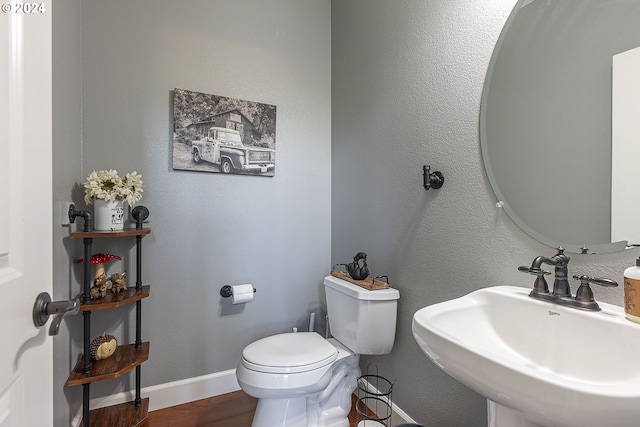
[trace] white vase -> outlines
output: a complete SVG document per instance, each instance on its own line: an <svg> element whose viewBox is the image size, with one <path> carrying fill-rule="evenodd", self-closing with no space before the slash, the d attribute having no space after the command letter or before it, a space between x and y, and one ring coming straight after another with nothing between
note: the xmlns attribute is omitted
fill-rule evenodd
<svg viewBox="0 0 640 427"><path fill-rule="evenodd" d="M117 200L112 202L99 199L94 199L94 229L97 231L116 231L123 230L125 218L125 209L123 200Z"/></svg>

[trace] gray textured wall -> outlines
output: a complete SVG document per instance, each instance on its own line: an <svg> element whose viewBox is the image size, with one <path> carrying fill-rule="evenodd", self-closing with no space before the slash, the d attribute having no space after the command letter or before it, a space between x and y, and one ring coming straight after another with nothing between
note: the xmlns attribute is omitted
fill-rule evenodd
<svg viewBox="0 0 640 427"><path fill-rule="evenodd" d="M64 198L93 169L116 168L120 173L136 170L144 176L145 190L141 203L150 207L152 235L144 238L144 282L151 284L151 296L143 301L143 339L151 341L151 356L142 369L143 387L234 369L244 346L258 338L308 325L308 313L323 302L322 279L330 267L330 1L254 0L168 2L83 0L75 18L67 14L55 23L61 35L73 41L72 46L58 45L57 55L75 49L74 63L81 59L82 75L60 76L60 81L73 86L70 95L76 99L82 86L82 112L59 92L56 96L61 111L74 116L58 122L70 126L81 117L82 142L80 146L79 125L74 125L73 143L66 142L67 132L56 133L56 144L71 152L63 162L71 171L58 170L54 185ZM171 168L172 91L175 87L277 105L277 170L274 178L175 171ZM66 321L63 336L56 338L56 391L61 388L81 348L81 316ZM125 343L133 340L131 307L93 313L92 335L108 331ZM57 293L67 295L79 292L79 270L68 259L82 256L81 244L64 240L68 248L56 261ZM218 294L221 286L228 283L252 283L257 289L255 300L244 306L232 306ZM62 425L79 407L81 387L64 388L67 408L57 405L57 425ZM115 393L129 388L128 379L92 383L92 397ZM132 248L128 243L95 240L93 250L125 254ZM133 264L113 264L112 271L127 267L133 281ZM75 67L60 58L57 62L61 70ZM82 192L74 193L75 201L82 202ZM61 15L67 13L62 5L56 7ZM79 34L73 34L82 28L81 55Z"/></svg>
<svg viewBox="0 0 640 427"><path fill-rule="evenodd" d="M369 265L374 274L387 274L400 292L397 342L391 355L363 358L362 368L373 362L381 374L396 381L392 400L414 418L430 427L457 427L486 426L485 400L443 373L421 353L411 334L411 317L421 307L460 296L482 287L505 284L532 286L532 278L515 270L519 265L528 265L538 254L553 255L555 251L529 238L498 208L482 166L479 143L479 108L484 79L493 47L515 1L392 1L346 0L332 3L332 263L343 262L361 250L369 254ZM635 250L621 254L580 256L572 255L570 272L585 272L621 280L623 271L639 253ZM446 175L443 189L426 191L422 187L422 167L426 163ZM622 289L606 290L596 288L597 298L622 305ZM531 326L522 318L523 334Z"/></svg>

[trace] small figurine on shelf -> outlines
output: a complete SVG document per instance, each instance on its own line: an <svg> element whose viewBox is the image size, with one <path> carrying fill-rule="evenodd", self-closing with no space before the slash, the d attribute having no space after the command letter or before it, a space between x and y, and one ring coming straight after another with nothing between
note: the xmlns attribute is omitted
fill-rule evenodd
<svg viewBox="0 0 640 427"><path fill-rule="evenodd" d="M110 277L106 275L104 264L109 261L115 259L121 260L122 258L117 255L99 253L91 256L90 261L92 265L96 265L95 277L93 282L93 286L90 290L90 295L91 299L98 299L106 296L107 287ZM85 258L76 259L76 263L82 263Z"/></svg>
<svg viewBox="0 0 640 427"><path fill-rule="evenodd" d="M113 293L118 293L122 291L126 291L127 287L125 281L126 272L121 272L123 273L115 273L110 276L109 279L112 285L111 289Z"/></svg>
<svg viewBox="0 0 640 427"><path fill-rule="evenodd" d="M106 281L103 283L98 285L94 285L94 286L90 288L90 298L93 300L103 298L105 297L107 292L107 288Z"/></svg>
<svg viewBox="0 0 640 427"><path fill-rule="evenodd" d="M90 289L90 295L91 299L98 299L102 298L106 296L107 289L107 285L109 281L109 279L104 273L104 272L94 278L93 286Z"/></svg>
<svg viewBox="0 0 640 427"><path fill-rule="evenodd" d="M117 348L117 339L112 335L104 334L93 339L90 344L90 355L93 360L100 360L105 359L113 355Z"/></svg>
<svg viewBox="0 0 640 427"><path fill-rule="evenodd" d="M108 277L102 271L102 273L95 277L94 279L93 286L95 287L99 287L103 285L107 285L109 281L109 277Z"/></svg>

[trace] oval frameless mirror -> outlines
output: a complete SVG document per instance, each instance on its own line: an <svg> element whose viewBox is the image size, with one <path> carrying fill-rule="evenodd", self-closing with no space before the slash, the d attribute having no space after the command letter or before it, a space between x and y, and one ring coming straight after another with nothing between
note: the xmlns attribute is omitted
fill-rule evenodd
<svg viewBox="0 0 640 427"><path fill-rule="evenodd" d="M552 247L563 245L569 252L581 253L584 246L591 253L612 252L626 248L626 238L612 243L611 226L612 56L640 46L640 3L636 0L518 0L499 38L491 59L482 96L480 119L480 135L482 156L491 185L497 197L512 220L532 237Z"/></svg>

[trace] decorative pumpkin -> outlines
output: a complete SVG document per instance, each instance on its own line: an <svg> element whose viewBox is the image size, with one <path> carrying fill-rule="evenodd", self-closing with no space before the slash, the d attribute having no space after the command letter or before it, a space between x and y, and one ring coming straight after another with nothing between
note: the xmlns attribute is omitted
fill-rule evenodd
<svg viewBox="0 0 640 427"><path fill-rule="evenodd" d="M117 339L112 335L104 334L93 339L90 344L90 355L93 360L100 360L105 359L113 355L117 348Z"/></svg>

